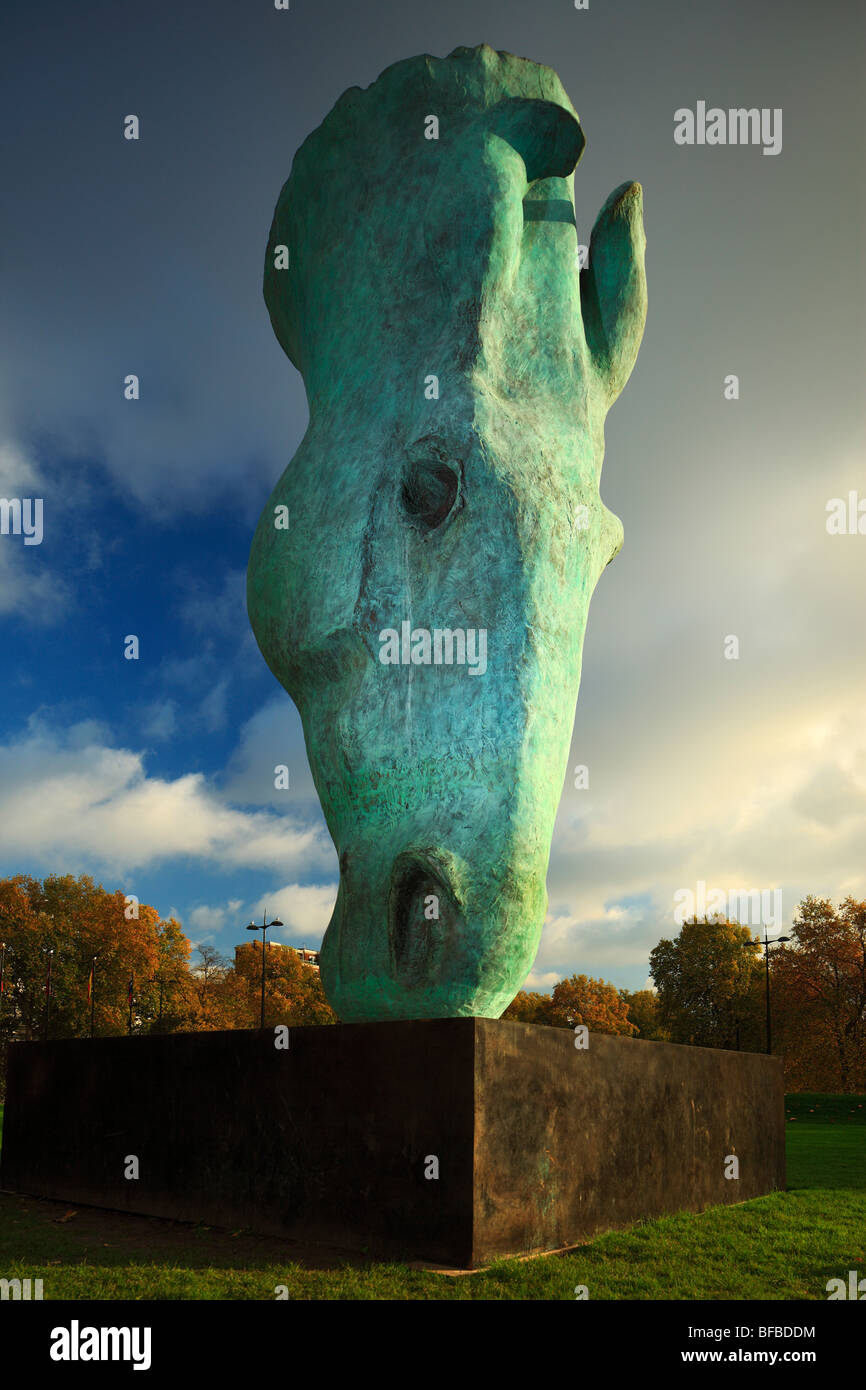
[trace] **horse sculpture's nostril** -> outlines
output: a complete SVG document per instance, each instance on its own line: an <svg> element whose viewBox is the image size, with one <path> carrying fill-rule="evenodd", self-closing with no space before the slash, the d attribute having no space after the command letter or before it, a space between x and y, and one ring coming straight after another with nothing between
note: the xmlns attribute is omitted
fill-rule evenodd
<svg viewBox="0 0 866 1390"><path fill-rule="evenodd" d="M406 985L421 984L435 972L446 938L453 932L459 913L452 891L443 878L422 855L409 852L398 856L392 870L389 900L389 935L394 975Z"/></svg>
<svg viewBox="0 0 866 1390"><path fill-rule="evenodd" d="M393 875L389 911L389 926L395 973L406 983L421 982L428 970L433 946L431 929L436 923L425 917L425 902L431 895L438 896L438 883L424 866L417 862L398 867Z"/></svg>
<svg viewBox="0 0 866 1390"><path fill-rule="evenodd" d="M434 529L443 523L451 512L457 499L459 488L459 477L451 466L435 459L410 465L404 477L402 492L403 505L411 520L429 529Z"/></svg>

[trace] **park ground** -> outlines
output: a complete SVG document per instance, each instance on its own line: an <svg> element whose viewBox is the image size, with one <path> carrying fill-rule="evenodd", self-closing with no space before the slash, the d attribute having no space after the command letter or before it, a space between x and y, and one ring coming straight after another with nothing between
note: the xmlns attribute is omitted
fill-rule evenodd
<svg viewBox="0 0 866 1390"><path fill-rule="evenodd" d="M786 1096L788 1190L737 1205L643 1222L625 1231L608 1233L567 1253L522 1260L504 1260L473 1274L458 1277L340 1254L297 1252L290 1244L240 1231L219 1230L0 1193L0 1278L42 1279L44 1299L157 1300L273 1300L280 1285L292 1300L389 1299L574 1300L576 1286L586 1286L590 1299L615 1300L826 1300L829 1279L866 1276L866 1096L797 1094Z"/></svg>

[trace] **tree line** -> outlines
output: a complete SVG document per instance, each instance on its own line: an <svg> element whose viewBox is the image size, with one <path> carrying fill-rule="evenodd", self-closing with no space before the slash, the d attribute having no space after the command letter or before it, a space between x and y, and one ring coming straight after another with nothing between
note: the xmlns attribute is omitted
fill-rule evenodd
<svg viewBox="0 0 866 1390"><path fill-rule="evenodd" d="M0 1099L5 1094L5 1054L8 1041L44 1038L48 1024L51 1038L88 1037L92 1026L95 1036L119 1036L131 1030L137 1034L260 1027L261 944L257 942L244 943L230 962L209 946L201 947L193 963L191 944L177 919L162 919L156 909L95 884L90 876L49 876L43 881L21 875L0 880L0 949L3 983L0 995ZM336 1017L325 999L318 975L301 961L294 951L268 943L265 1026L336 1022Z"/></svg>
<svg viewBox="0 0 866 1390"><path fill-rule="evenodd" d="M5 1078L5 1048L9 1040L42 1038L50 1015L50 1037L88 1037L92 1024L95 1035L228 1029L260 1026L261 943L246 942L229 962L210 946L201 947L193 964L191 943L175 918L162 919L156 909L96 885L90 877L50 876L43 881L21 875L0 881L0 943L5 943L0 1000L0 1097ZM687 921L676 938L661 940L650 954L650 972L655 988L629 991L581 974L559 981L550 994L520 991L503 1018L565 1028L585 1025L592 1031L640 1039L763 1052L766 1040L766 967L760 944L747 927L719 916ZM835 909L831 901L809 896L799 904L787 943L770 948L770 970L773 1052L784 1054L787 1090L866 1091L866 903L848 897ZM265 1026L336 1023L317 974L291 950L268 943Z"/></svg>
<svg viewBox="0 0 866 1390"><path fill-rule="evenodd" d="M550 995L520 992L503 1017L561 1027L583 1024L593 1031L693 1045L760 1052L766 1048L767 967L761 945L747 927L718 915L685 921L677 938L661 940L650 954L650 973L656 989L631 992L580 974L559 982ZM786 944L771 945L769 962L772 1052L783 1055L787 1091L866 1092L866 902L847 897L837 909L830 900L808 896L799 904Z"/></svg>

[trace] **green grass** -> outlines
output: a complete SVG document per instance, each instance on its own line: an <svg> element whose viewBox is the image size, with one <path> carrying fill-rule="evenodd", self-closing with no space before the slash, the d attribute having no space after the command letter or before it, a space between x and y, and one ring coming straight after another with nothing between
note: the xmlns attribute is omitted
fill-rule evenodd
<svg viewBox="0 0 866 1390"><path fill-rule="evenodd" d="M789 1190L742 1204L644 1222L626 1231L606 1234L568 1254L501 1262L471 1276L453 1278L389 1263L329 1258L325 1251L299 1261L290 1244L241 1232L223 1231L0 1194L0 1277L42 1278L47 1299L274 1299L276 1285L287 1284L292 1300L396 1299L573 1300L575 1285L587 1285L590 1299L825 1299L827 1279L866 1268L866 1097L797 1095L786 1098Z"/></svg>

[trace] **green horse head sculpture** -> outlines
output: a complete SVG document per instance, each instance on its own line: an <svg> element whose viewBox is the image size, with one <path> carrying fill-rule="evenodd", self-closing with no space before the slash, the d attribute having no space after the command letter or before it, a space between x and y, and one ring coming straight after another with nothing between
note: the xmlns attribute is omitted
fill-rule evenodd
<svg viewBox="0 0 866 1390"><path fill-rule="evenodd" d="M323 987L344 1021L501 1014L523 983L536 954L547 905L546 878L555 816L567 767L589 601L599 576L622 544L622 527L598 495L606 414L633 368L647 315L641 187L629 182L612 193L594 224L586 266L579 263L572 175L585 143L578 117L553 70L484 46L396 63L366 90L351 88L299 150L276 207L266 255L265 297L276 337L305 380L310 416L307 433L266 506L256 532L248 568L248 609L260 650L301 713L312 774L339 858L340 890L320 954Z"/></svg>

